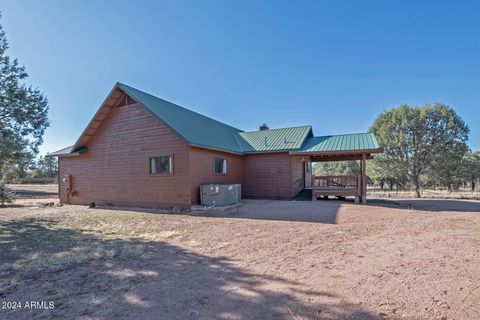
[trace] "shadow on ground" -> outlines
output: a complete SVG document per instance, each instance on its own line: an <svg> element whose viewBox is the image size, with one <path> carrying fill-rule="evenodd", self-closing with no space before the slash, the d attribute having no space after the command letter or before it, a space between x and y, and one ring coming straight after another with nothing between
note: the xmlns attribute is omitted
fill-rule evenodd
<svg viewBox="0 0 480 320"><path fill-rule="evenodd" d="M54 301L55 309L17 310L0 310L0 319L48 319L57 318L80 319L280 319L379 319L378 317L320 288L311 289L304 284L293 282L276 275L257 275L238 267L227 257L210 257L163 242L145 242L134 240L104 239L98 235L60 227L55 220L26 219L0 222L1 234L0 251L2 255L0 285L0 301Z"/></svg>
<svg viewBox="0 0 480 320"><path fill-rule="evenodd" d="M330 199L311 201L293 201L271 200L247 200L245 205L239 208L238 213L234 210L230 210L224 213L216 212L203 212L198 214L205 216L236 218L279 221L306 222L312 222L328 224L336 224L338 215L342 205L349 204L354 204L354 200L349 198L342 200L334 199ZM421 199L368 199L367 206L421 211L440 212L480 212L480 201ZM361 203L355 206L364 207Z"/></svg>
<svg viewBox="0 0 480 320"><path fill-rule="evenodd" d="M243 205L237 208L233 207L225 211L215 209L203 211L197 211L183 212L195 216L225 218L232 218L279 221L306 222L313 222L329 224L335 224L338 211L343 203L353 203L353 200L333 200L305 201L271 200L249 200L245 201ZM167 209L144 208L132 207L98 206L96 209L119 211L132 212L130 211L147 213L168 214L172 212Z"/></svg>
<svg viewBox="0 0 480 320"><path fill-rule="evenodd" d="M346 201L329 200L327 201L297 201L275 200L247 200L245 204L238 209L238 213L234 208L224 213L220 212L204 212L198 213L199 215L217 217L240 218L246 219L265 220L303 222L313 222L329 224L336 224L337 214L340 208Z"/></svg>
<svg viewBox="0 0 480 320"><path fill-rule="evenodd" d="M53 198L58 197L58 192L49 191L35 190L16 188L15 189L11 189L15 192L16 197L19 199L36 199Z"/></svg>
<svg viewBox="0 0 480 320"><path fill-rule="evenodd" d="M312 194L312 189L306 189L304 188L291 200L296 201L312 201L313 193Z"/></svg>

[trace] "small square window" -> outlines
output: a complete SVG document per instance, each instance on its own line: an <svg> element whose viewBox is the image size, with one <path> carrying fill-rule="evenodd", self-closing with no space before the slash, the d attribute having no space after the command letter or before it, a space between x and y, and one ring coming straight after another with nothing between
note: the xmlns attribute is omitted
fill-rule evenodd
<svg viewBox="0 0 480 320"><path fill-rule="evenodd" d="M227 159L221 158L214 158L214 173L217 174L227 174Z"/></svg>
<svg viewBox="0 0 480 320"><path fill-rule="evenodd" d="M171 174L173 171L172 160L172 156L168 155L169 156L164 156L154 157L150 158L150 173L153 174Z"/></svg>

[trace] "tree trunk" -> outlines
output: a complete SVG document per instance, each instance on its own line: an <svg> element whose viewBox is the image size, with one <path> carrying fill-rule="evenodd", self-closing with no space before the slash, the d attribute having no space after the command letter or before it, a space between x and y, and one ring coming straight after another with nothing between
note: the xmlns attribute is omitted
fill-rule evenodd
<svg viewBox="0 0 480 320"><path fill-rule="evenodd" d="M415 197L417 198L421 198L420 189L420 180L418 176L414 176L413 178L412 176L414 188L415 193Z"/></svg>

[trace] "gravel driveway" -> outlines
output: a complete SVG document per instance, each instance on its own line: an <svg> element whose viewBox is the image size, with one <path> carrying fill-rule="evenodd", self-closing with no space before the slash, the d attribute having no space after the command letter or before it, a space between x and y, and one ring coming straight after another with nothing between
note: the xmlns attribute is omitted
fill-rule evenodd
<svg viewBox="0 0 480 320"><path fill-rule="evenodd" d="M391 201L373 200L367 206L333 200L309 202L250 200L235 213L185 214L162 214L134 209L105 208L91 209L81 206L65 206L41 207L33 205L0 209L0 280L0 301L53 301L54 309L0 309L0 319L46 319L55 318L84 319L407 319L480 319L480 203L473 201L412 200L404 199Z"/></svg>

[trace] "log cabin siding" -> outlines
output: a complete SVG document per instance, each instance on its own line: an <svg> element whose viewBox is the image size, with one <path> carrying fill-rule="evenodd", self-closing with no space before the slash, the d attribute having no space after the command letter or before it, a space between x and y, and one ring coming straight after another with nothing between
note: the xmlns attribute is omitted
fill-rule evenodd
<svg viewBox="0 0 480 320"><path fill-rule="evenodd" d="M242 156L227 153L191 147L190 152L190 168L191 190L191 204L198 204L200 201L200 191L199 186L205 184L242 184ZM227 174L214 174L214 159L215 157L227 159Z"/></svg>
<svg viewBox="0 0 480 320"><path fill-rule="evenodd" d="M190 148L187 143L144 108L137 104L133 104L112 110L101 124L88 144L86 153L76 157L60 157L59 170L60 180L66 175L71 175L74 195L69 197L68 202L72 204L86 204L90 202L107 203L118 205L135 205L148 207L169 206L189 207L191 203L189 169L189 158ZM173 155L173 174L150 175L149 158L162 155ZM67 195L61 180L60 197L62 203L67 203Z"/></svg>
<svg viewBox="0 0 480 320"><path fill-rule="evenodd" d="M246 155L243 160L243 178L242 193L245 198L285 199L289 199L293 197L292 186L292 160L288 153L269 153L267 154L254 154Z"/></svg>

